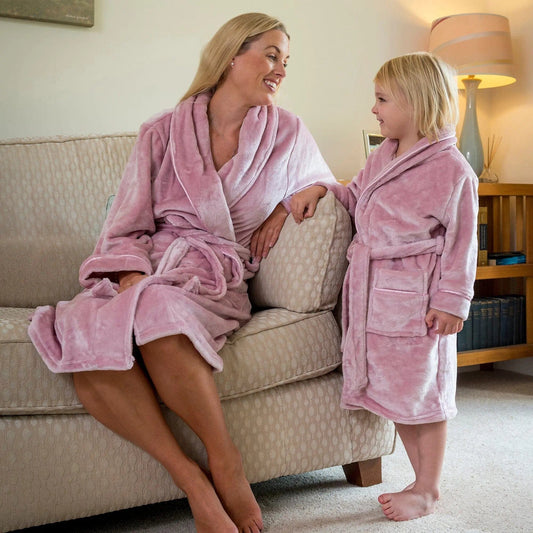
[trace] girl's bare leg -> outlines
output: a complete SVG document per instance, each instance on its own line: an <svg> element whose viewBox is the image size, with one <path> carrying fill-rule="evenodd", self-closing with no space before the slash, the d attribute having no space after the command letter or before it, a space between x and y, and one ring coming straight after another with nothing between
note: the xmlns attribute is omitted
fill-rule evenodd
<svg viewBox="0 0 533 533"><path fill-rule="evenodd" d="M436 423L413 425L395 424L415 471L415 482L401 492L382 494L378 499L387 518L397 521L402 521L420 517L434 512L439 495L440 478L443 464L446 441L447 425L446 421Z"/></svg>
<svg viewBox="0 0 533 533"><path fill-rule="evenodd" d="M74 373L74 382L79 398L89 413L110 429L149 453L167 469L174 481L187 495L195 521L197 531L202 533L237 532L237 528L225 511L213 487L198 465L187 457L181 450L164 419L150 383L137 364L129 371L98 371Z"/></svg>
<svg viewBox="0 0 533 533"><path fill-rule="evenodd" d="M218 393L213 377L212 369L199 354L186 336L180 335L159 339L140 347L147 370L163 402L183 419L199 437L206 448L211 473L216 490L226 510L241 532L258 533L263 528L261 512L245 476L240 453L233 442L227 429Z"/></svg>

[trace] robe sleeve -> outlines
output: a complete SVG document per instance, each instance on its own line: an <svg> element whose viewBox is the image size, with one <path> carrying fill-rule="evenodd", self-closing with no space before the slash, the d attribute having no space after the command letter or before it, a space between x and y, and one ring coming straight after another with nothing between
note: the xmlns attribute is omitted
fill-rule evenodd
<svg viewBox="0 0 533 533"><path fill-rule="evenodd" d="M477 178L467 175L455 186L445 211L443 224L446 228L443 252L441 258L441 273L437 292L431 296L430 307L452 314L466 320L472 297L477 265L477 213L478 209Z"/></svg>
<svg viewBox="0 0 533 533"><path fill-rule="evenodd" d="M114 273L122 271L138 271L148 274L152 274L152 266L149 255L152 248L151 236L155 230L155 224L152 206L152 182L160 167L164 155L165 145L157 128L149 124L142 126L133 150L125 170L115 198L93 253L81 264L79 278L83 287L90 287L96 280L106 277L113 277Z"/></svg>

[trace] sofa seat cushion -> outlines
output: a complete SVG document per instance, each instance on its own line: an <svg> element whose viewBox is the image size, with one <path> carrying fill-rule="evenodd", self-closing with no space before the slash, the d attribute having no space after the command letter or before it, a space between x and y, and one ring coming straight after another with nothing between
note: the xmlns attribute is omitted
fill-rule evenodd
<svg viewBox="0 0 533 533"><path fill-rule="evenodd" d="M220 353L225 363L224 372L214 374L222 399L235 398L295 381L302 381L331 371L340 365L340 334L338 326L330 311L304 314L281 309L267 309L255 313L249 322L229 338ZM0 378L2 385L0 396L0 415L57 414L83 412L83 408L78 399L72 381L71 374L55 374L49 371L35 350L27 334L28 318L34 309L0 307Z"/></svg>

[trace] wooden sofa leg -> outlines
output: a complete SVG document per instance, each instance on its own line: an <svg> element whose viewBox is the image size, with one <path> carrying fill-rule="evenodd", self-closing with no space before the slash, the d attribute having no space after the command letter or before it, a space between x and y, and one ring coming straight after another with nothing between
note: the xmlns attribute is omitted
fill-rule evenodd
<svg viewBox="0 0 533 533"><path fill-rule="evenodd" d="M381 456L379 458L356 462L347 465L343 465L343 469L348 482L363 487L367 487L382 483L382 465Z"/></svg>

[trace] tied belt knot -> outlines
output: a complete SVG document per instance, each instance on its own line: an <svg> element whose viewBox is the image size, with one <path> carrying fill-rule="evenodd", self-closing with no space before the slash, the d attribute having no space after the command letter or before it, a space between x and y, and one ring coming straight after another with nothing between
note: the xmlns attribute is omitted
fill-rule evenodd
<svg viewBox="0 0 533 533"><path fill-rule="evenodd" d="M371 247L355 240L350 245L347 252L347 257L350 262L344 284L342 307L342 341L341 348L344 353L348 345L352 355L350 359L353 367L349 370L353 378L345 381L345 387L349 387L348 394L360 392L365 389L368 383L366 344L367 313L370 278L370 265L372 260L397 259L431 253L442 256L444 245L444 236L438 236L434 238L405 244L381 247ZM354 310L365 310L364 314L359 312L356 320ZM348 359L345 354L344 361Z"/></svg>

